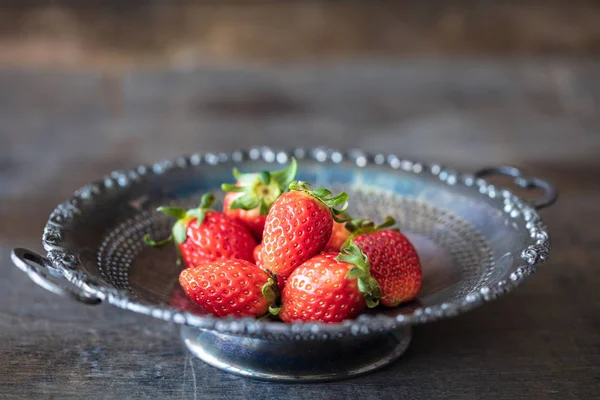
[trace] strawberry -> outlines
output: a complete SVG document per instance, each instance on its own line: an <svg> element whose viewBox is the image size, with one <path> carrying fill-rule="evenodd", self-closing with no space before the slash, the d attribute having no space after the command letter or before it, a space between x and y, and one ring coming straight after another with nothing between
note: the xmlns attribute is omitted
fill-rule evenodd
<svg viewBox="0 0 600 400"><path fill-rule="evenodd" d="M264 226L269 209L281 194L288 190L288 186L295 177L297 170L297 164L296 159L292 158L289 166L279 171L242 174L234 167L233 174L237 181L235 185L229 184L223 184L221 189L227 193L224 199L223 212L227 215L238 220L246 225L251 231L257 240L260 241L263 233Z"/></svg>
<svg viewBox="0 0 600 400"><path fill-rule="evenodd" d="M257 266L261 267L262 263L261 254L262 245L260 242L255 248L253 252L253 257L254 261Z"/></svg>
<svg viewBox="0 0 600 400"><path fill-rule="evenodd" d="M170 207L159 207L158 211L178 219L172 229L172 233L167 239L157 242L153 241L147 234L144 238L147 244L154 247L161 247L173 241L176 243L181 258L187 267L193 267L201 263L222 258L233 258L253 261L253 251L256 245L255 239L245 226L221 213L210 209L214 201L214 195L205 193L198 208L186 211L180 208Z"/></svg>
<svg viewBox="0 0 600 400"><path fill-rule="evenodd" d="M194 314L203 315L207 312L198 304L190 299L180 285L177 285L171 295L170 301L170 305L183 311L189 312Z"/></svg>
<svg viewBox="0 0 600 400"><path fill-rule="evenodd" d="M339 215L343 218L343 222L334 221L331 237L325 248L325 251L330 251L339 252L344 245L348 243L352 232L354 232L365 227L369 227L373 224L370 220L362 219L353 219L347 212L343 212Z"/></svg>
<svg viewBox="0 0 600 400"><path fill-rule="evenodd" d="M388 217L382 225L375 227L367 224L353 233L352 241L362 250L369 260L371 267L371 274L380 284L383 295L380 303L388 307L395 307L402 303L412 300L416 297L422 285L422 270L416 249L404 235L397 230L391 229L383 229L395 224L394 218Z"/></svg>
<svg viewBox="0 0 600 400"><path fill-rule="evenodd" d="M334 251L339 252L342 247L351 234L351 232L345 227L345 223L341 222L334 221L332 230L332 234L325 248L326 251Z"/></svg>
<svg viewBox="0 0 600 400"><path fill-rule="evenodd" d="M378 283L370 276L368 260L356 245L345 247L344 253L324 253L311 258L293 271L281 295L282 306L278 314L282 321L287 322L304 321L339 322L346 319L355 318L366 306L375 307L381 294Z"/></svg>
<svg viewBox="0 0 600 400"><path fill-rule="evenodd" d="M255 247L254 254L253 253L255 264L260 268L262 268L262 257L261 253L262 247L262 242ZM285 285L285 279L279 275L273 274L274 277L276 277L277 284L279 289L282 290Z"/></svg>
<svg viewBox="0 0 600 400"><path fill-rule="evenodd" d="M311 190L309 185L305 182L291 182L290 187L291 191L282 194L273 205L267 216L263 237L261 255L263 269L268 270L276 274L284 280L291 274L294 269L323 250L331 235L333 222L341 212L334 208L347 201L348 195L343 192L336 196L326 189L319 189Z"/></svg>
<svg viewBox="0 0 600 400"><path fill-rule="evenodd" d="M236 259L221 259L183 270L180 274L179 281L183 289L190 298L212 314L219 317L231 315L238 317L251 316L258 317L266 314L278 295L275 281L264 271L247 261Z"/></svg>

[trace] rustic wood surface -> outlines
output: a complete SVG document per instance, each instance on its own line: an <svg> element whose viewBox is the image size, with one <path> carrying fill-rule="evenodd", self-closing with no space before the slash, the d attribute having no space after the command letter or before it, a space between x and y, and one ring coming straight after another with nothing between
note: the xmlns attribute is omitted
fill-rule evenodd
<svg viewBox="0 0 600 400"><path fill-rule="evenodd" d="M499 61L450 61L413 59L391 64L362 62L313 66L203 68L186 71L141 70L108 74L40 69L0 69L0 333L0 398L253 398L335 399L350 398L423 398L592 399L600 393L600 229L600 65L597 61L550 59ZM395 152L417 159L441 161L470 171L487 164L513 164L553 182L562 191L559 203L543 212L553 240L551 259L522 287L510 295L460 317L416 328L410 351L394 365L370 375L337 383L300 385L257 382L222 373L189 356L181 344L176 327L106 305L86 307L41 290L9 262L9 251L15 245L41 251L41 232L50 211L77 187L110 171L194 151L235 149L264 143L282 147L323 145Z"/></svg>
<svg viewBox="0 0 600 400"><path fill-rule="evenodd" d="M240 62L262 63L272 61L340 60L354 57L393 58L420 55L556 55L583 56L600 55L600 3L592 0L558 0L482 1L462 0L430 1L329 1L201 0L1 0L0 5L0 65L32 66L47 65L74 68L83 66L119 69L135 66L159 65L180 68Z"/></svg>

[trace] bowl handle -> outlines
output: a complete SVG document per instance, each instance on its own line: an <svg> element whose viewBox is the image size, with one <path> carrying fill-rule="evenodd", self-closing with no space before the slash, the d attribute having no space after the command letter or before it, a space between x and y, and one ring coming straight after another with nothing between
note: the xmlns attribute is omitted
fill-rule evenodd
<svg viewBox="0 0 600 400"><path fill-rule="evenodd" d="M553 204L557 200L558 192L556 188L551 184L549 182L537 177L527 177L518 168L510 166L498 166L494 167L489 167L478 170L474 175L478 178L495 175L506 176L514 178L514 182L519 188L530 189L538 188L543 190L544 194L541 198L531 202L534 207L538 210L545 208Z"/></svg>
<svg viewBox="0 0 600 400"><path fill-rule="evenodd" d="M20 248L16 248L12 250L11 257L12 261L17 267L28 275L31 280L47 290L59 295L71 298L86 304L92 305L101 303L100 299L86 292L82 289L74 286L70 287L61 282L55 282L50 279L53 277L59 279L66 280L61 272L53 267L48 259L36 253L26 249Z"/></svg>

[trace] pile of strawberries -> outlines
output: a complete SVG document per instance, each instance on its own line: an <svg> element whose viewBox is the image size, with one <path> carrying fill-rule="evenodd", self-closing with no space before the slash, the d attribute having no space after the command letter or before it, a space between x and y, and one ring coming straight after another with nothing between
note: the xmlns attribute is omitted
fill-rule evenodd
<svg viewBox="0 0 600 400"><path fill-rule="evenodd" d="M392 227L396 221L389 217L379 226L368 220L352 219L345 211L349 195L343 192L334 196L327 188L312 189L308 183L294 180L298 168L296 160L292 159L289 166L279 171L242 174L234 168L235 184L221 185L226 194L222 212L211 209L215 199L211 194L204 195L198 208L187 210L171 207L161 207L157 210L176 219L170 238L156 243L146 234L146 242L155 248L174 241L185 266L178 279L188 297L215 316L276 316L284 322L305 321L337 322L355 317L367 307L372 308L380 304L387 307L395 307L416 297L422 285L422 271L416 250L404 235Z"/></svg>

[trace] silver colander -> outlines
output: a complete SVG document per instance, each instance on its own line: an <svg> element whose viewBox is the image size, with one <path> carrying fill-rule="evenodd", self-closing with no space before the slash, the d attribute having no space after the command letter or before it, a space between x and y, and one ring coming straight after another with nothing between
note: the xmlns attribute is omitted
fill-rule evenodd
<svg viewBox="0 0 600 400"><path fill-rule="evenodd" d="M549 236L536 210L552 204L558 193L549 183L537 178L525 178L517 168L503 166L484 169L474 174L463 173L434 164L429 165L400 158L390 154L369 154L359 151L344 152L326 149L300 149L281 151L263 147L230 153L202 153L113 173L76 191L71 199L59 205L51 215L44 231L43 244L48 253L45 257L24 249L13 249L13 261L37 283L52 292L71 297L86 304L105 303L181 325L182 339L192 353L210 364L230 372L261 379L305 381L341 379L374 370L395 360L407 349L411 338L411 326L457 315L493 299L515 288L549 256ZM172 221L154 211L156 206L166 204L186 206L197 205L200 194L211 191L221 200L220 183L230 181L233 165L245 171L274 169L294 155L300 162L299 178L338 191L345 190L350 196L350 213L378 221L391 214L416 246L422 262L424 283L418 300L395 309L373 309L353 320L335 324L305 323L287 324L265 320L212 317L186 298L177 284L178 269L173 248L151 249L144 245L142 238L147 232L158 238L169 234ZM492 174L512 177L517 187L543 189L543 198L534 203L524 201L507 189L491 185L484 177Z"/></svg>

